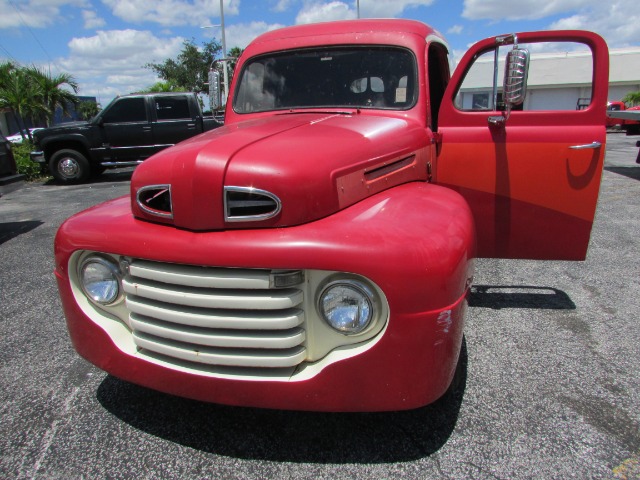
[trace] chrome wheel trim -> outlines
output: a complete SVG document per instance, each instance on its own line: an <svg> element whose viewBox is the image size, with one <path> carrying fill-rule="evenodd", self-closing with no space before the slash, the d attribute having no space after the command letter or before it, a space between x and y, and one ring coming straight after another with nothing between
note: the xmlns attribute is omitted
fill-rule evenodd
<svg viewBox="0 0 640 480"><path fill-rule="evenodd" d="M79 172L80 167L76 159L69 157L62 159L58 164L58 171L63 177L69 178L77 176Z"/></svg>

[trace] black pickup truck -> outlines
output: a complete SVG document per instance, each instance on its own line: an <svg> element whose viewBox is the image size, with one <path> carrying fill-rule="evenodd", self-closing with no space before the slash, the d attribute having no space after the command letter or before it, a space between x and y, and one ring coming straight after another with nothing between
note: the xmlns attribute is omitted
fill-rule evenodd
<svg viewBox="0 0 640 480"><path fill-rule="evenodd" d="M95 117L88 122L72 122L34 132L35 151L31 152L31 159L49 170L57 181L68 184L86 181L92 175L98 175L108 168L137 165L153 154L161 150L200 133L222 125L213 118L204 118L195 93L170 93L134 94L117 97Z"/></svg>

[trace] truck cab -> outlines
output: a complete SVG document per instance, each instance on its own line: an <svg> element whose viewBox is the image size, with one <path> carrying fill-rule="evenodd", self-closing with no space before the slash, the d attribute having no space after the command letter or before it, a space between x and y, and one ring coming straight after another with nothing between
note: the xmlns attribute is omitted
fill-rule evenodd
<svg viewBox="0 0 640 480"><path fill-rule="evenodd" d="M246 48L236 67L223 127L158 153L135 170L129 195L72 217L62 225L56 238L56 274L71 338L78 353L104 370L128 381L180 396L233 405L320 411L377 411L417 408L439 399L450 385L460 356L466 307L477 257L584 260L595 212L604 154L608 55L605 42L594 33L570 31L519 33L487 38L472 47L450 77L448 45L442 36L429 26L410 20L362 20L291 27L261 35ZM527 100L527 80L532 81L527 45L550 42L580 44L591 52L591 102L584 110L535 110Z"/></svg>

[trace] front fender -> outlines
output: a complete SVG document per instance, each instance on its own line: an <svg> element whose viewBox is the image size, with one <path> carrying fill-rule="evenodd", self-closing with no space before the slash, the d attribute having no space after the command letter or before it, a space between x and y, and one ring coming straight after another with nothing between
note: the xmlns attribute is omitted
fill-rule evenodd
<svg viewBox="0 0 640 480"><path fill-rule="evenodd" d="M45 152L47 162L54 152L61 149L68 148L78 150L84 150L88 156L90 155L92 147L90 140L87 136L80 133L66 133L62 134L58 134L43 138L39 142L40 147L43 152Z"/></svg>
<svg viewBox="0 0 640 480"><path fill-rule="evenodd" d="M381 192L331 216L310 223L288 228L194 232L136 219L131 215L129 198L123 197L75 215L61 226L56 239L56 258L58 271L64 274L69 256L76 250L82 249L172 263L222 267L332 270L359 274L371 279L385 291L397 310L406 313L434 310L457 301L468 286L475 255L475 229L469 207L459 194L446 188L416 181Z"/></svg>

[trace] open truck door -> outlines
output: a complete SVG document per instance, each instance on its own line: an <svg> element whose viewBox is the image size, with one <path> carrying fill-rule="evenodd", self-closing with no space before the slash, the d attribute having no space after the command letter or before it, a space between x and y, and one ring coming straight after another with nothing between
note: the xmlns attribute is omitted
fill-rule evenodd
<svg viewBox="0 0 640 480"><path fill-rule="evenodd" d="M434 180L459 192L467 199L475 217L479 257L581 260L585 258L595 213L603 166L606 139L605 122L608 87L608 49L603 39L594 33L581 31L545 31L490 38L475 44L459 63L446 90L440 110L438 132L439 144ZM563 90L534 88L559 75L550 66L557 65L557 56L564 56L561 62L568 62L566 78L560 78ZM591 98L587 109L575 110L575 93L582 98ZM549 52L533 64L528 63L528 51Z"/></svg>

